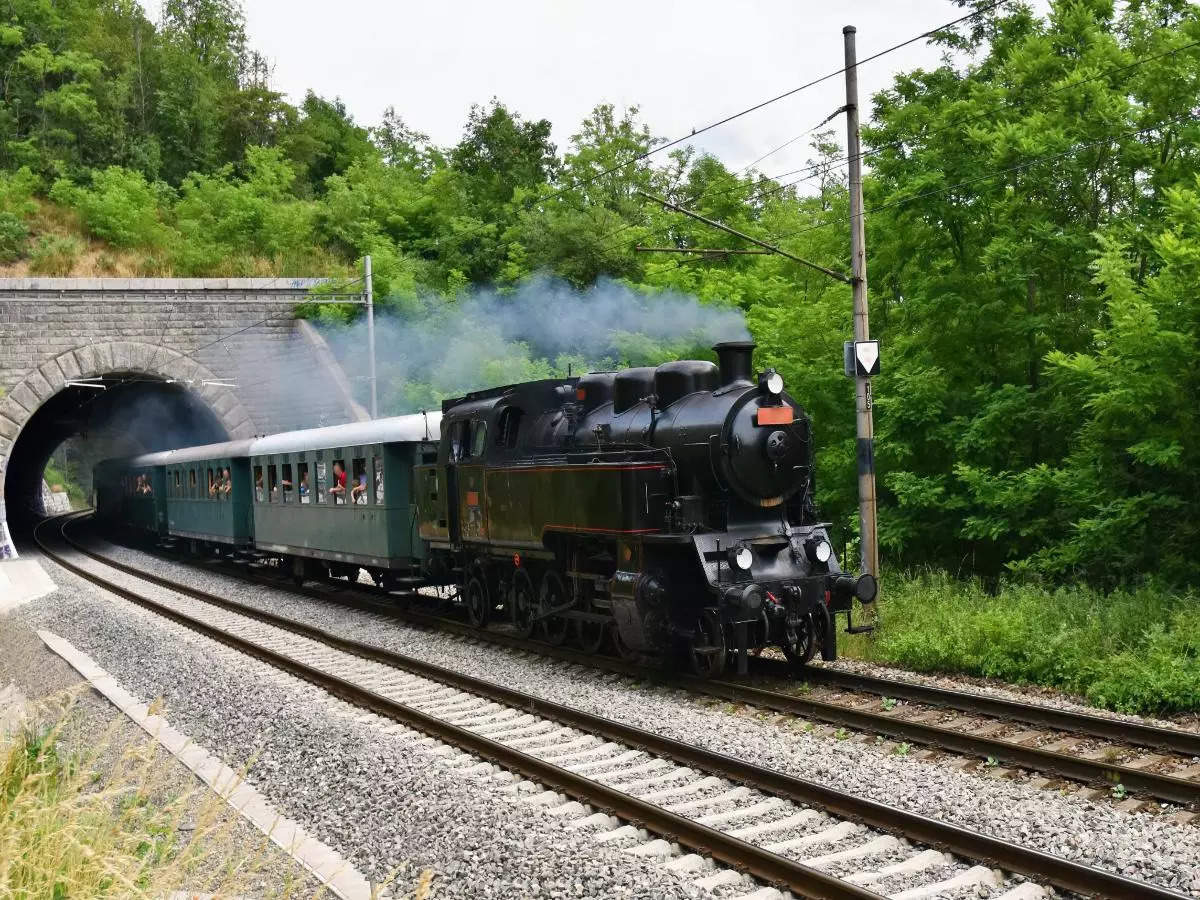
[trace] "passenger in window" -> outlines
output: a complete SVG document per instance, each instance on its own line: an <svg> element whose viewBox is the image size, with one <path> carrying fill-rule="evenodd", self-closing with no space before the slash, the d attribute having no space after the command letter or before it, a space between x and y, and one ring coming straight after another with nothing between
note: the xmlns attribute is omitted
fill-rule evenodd
<svg viewBox="0 0 1200 900"><path fill-rule="evenodd" d="M344 465L341 461L334 461L333 466L333 477L334 483L329 490L329 494L333 496L335 503L346 503L346 473Z"/></svg>
<svg viewBox="0 0 1200 900"><path fill-rule="evenodd" d="M231 473L230 469L227 467L222 470L221 480L219 489L222 496L228 496L232 491L232 486Z"/></svg>
<svg viewBox="0 0 1200 900"><path fill-rule="evenodd" d="M255 497L258 502L262 502L264 499L264 494L263 477L261 467L256 467L255 474Z"/></svg>
<svg viewBox="0 0 1200 900"><path fill-rule="evenodd" d="M367 502L367 477L365 471L359 474L357 483L352 487L352 502L359 505L365 505Z"/></svg>

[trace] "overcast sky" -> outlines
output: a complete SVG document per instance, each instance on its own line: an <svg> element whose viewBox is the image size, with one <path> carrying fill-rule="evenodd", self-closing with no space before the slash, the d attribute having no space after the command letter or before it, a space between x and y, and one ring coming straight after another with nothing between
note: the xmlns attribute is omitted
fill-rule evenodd
<svg viewBox="0 0 1200 900"><path fill-rule="evenodd" d="M964 10L947 0L744 0L738 4L713 0L609 0L585 3L572 0L374 0L244 0L250 42L274 64L274 87L298 102L309 87L323 95L340 97L359 124L374 125L392 104L408 124L444 146L459 140L471 103L486 103L493 95L526 118L550 118L554 137L561 153L581 121L597 103L636 104L654 134L674 138L841 67L843 60L842 26L856 25L860 59L961 15ZM737 169L816 124L845 102L843 79L839 76L697 138L696 144ZM939 52L922 41L861 67L860 88L863 104L897 72L939 63ZM775 175L803 164L808 156L807 138L761 162L759 170ZM844 118L830 124L844 141ZM1035 7L1044 10L1049 0L1036 0Z"/></svg>

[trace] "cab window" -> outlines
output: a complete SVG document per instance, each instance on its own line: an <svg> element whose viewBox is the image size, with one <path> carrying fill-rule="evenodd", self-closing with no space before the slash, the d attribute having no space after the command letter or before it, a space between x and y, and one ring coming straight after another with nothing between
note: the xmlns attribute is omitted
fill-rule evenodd
<svg viewBox="0 0 1200 900"><path fill-rule="evenodd" d="M475 458L482 457L485 451L487 426L485 422L477 420L473 423L471 445L471 457Z"/></svg>
<svg viewBox="0 0 1200 900"><path fill-rule="evenodd" d="M515 407L509 407L503 410L499 420L495 438L496 447L516 448L519 426L522 414L522 409Z"/></svg>
<svg viewBox="0 0 1200 900"><path fill-rule="evenodd" d="M451 461L458 461L466 457L469 449L469 440L470 422L466 420L452 422L450 429L450 455Z"/></svg>

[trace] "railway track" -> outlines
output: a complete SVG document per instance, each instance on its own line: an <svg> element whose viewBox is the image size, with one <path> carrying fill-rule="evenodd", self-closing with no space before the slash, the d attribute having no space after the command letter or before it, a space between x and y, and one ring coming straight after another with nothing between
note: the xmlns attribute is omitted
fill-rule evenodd
<svg viewBox="0 0 1200 900"><path fill-rule="evenodd" d="M1044 896L1042 885L1083 894L1122 897L1180 897L1177 893L855 796L379 648L326 633L320 629L154 576L138 575L73 541L63 520L47 520L34 535L43 551L76 574L186 627L315 684L339 698L420 731L463 752L462 767L477 771L486 759L549 788L526 797L562 818L566 827L594 829L595 839L646 857L662 857L667 868L698 875L700 885L761 900L778 896L775 886L811 897L877 897L876 887L904 900L969 893L987 887L1011 900ZM176 597L156 599L66 555L43 535L56 524L63 543L86 558L167 589ZM703 874L704 856L731 868ZM769 886L747 886L738 872L745 872ZM691 852L673 857L672 842Z"/></svg>
<svg viewBox="0 0 1200 900"><path fill-rule="evenodd" d="M997 778L1016 768L1098 787L1094 796L1106 794L1132 812L1147 798L1181 805L1180 821L1192 821L1200 807L1200 733L1166 728L897 680L885 680L829 668L808 667L799 686L782 660L759 658L755 670L770 688L743 682L698 679L611 657L587 654L493 630L481 631L452 618L395 606L395 596L377 589L328 582L320 587L299 587L262 573L247 573L245 566L220 566L220 571L320 599L380 612L410 624L432 627L577 664L612 672L631 678L652 678L663 684L739 704L944 751L993 768ZM808 681L827 691L823 697L809 691ZM176 586L169 580L142 573L166 587ZM1058 786L1043 777L1044 786Z"/></svg>

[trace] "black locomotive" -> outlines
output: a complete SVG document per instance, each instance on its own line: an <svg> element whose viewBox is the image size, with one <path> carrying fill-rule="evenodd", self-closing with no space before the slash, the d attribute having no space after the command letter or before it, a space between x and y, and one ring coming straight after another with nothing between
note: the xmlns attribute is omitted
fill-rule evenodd
<svg viewBox="0 0 1200 900"><path fill-rule="evenodd" d="M420 537L429 543L429 574L461 583L468 611L476 625L505 610L522 632L538 627L549 640L562 640L571 626L584 646L598 645L611 625L618 648L628 654L684 652L697 675L719 674L735 652L744 671L747 651L774 645L800 665L819 651L830 660L836 653L834 614L851 611L852 601L873 602L877 590L873 576L842 574L823 525L815 520L813 457L809 417L784 391L782 377L770 368L754 378L751 342L730 342L714 346L719 362L691 361L501 387L444 403L438 461L418 467Z"/></svg>
<svg viewBox="0 0 1200 900"><path fill-rule="evenodd" d="M185 543L196 550L246 553L279 561L299 581L316 576L356 577L365 569L383 587L450 596L480 628L498 620L557 644L570 638L592 653L611 641L622 655L683 656L697 675L716 676L735 656L743 669L748 652L775 645L797 664L836 654L835 614L845 613L848 630L853 601L871 603L877 591L873 576L843 574L813 504L813 455L809 420L772 369L754 375L751 342L717 344L718 365L696 360L505 386L446 401L444 410L105 461L94 471L100 519Z"/></svg>

